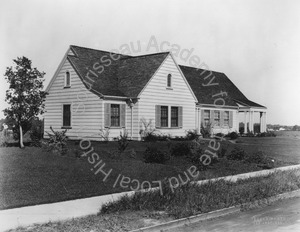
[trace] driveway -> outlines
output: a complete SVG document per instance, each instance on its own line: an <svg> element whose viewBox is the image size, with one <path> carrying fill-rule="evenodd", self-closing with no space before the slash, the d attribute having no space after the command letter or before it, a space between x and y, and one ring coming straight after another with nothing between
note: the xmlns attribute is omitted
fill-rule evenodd
<svg viewBox="0 0 300 232"><path fill-rule="evenodd" d="M207 221L203 222L196 223L170 230L173 232L209 232L207 231L214 232L223 231L234 232L242 232L240 231L248 232L252 231L259 232L271 231L273 232L296 231L300 231L300 198L294 198L276 202L271 205L256 209L243 212L236 214L228 215L220 218Z"/></svg>

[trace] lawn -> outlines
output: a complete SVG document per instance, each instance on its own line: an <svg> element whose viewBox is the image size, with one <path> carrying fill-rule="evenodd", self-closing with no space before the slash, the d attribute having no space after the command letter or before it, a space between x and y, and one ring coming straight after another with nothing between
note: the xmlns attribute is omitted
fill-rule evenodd
<svg viewBox="0 0 300 232"><path fill-rule="evenodd" d="M93 142L92 146L99 155L105 165L102 170L107 173L111 169L108 178L104 181L105 175L100 172L96 175L92 165L88 161L86 157L76 158L75 156L82 153L77 142L69 141L70 150L67 156L62 156L48 152L40 148L28 147L24 149L20 149L16 147L0 147L0 209L4 209L37 204L55 202L66 200L95 196L124 191L130 191L130 186L127 187L119 181L124 177L124 181L136 179L141 183L148 180L151 184L155 181L170 177L177 176L191 167L192 163L186 157L173 157L164 164L150 164L143 161L142 153L149 144L144 142L131 142L125 153L120 156L115 156L110 153L116 149L117 143L113 142L106 143ZM248 152L253 152L256 150L262 150L266 151L268 155L277 159L276 166L282 166L290 164L294 164L300 161L299 156L300 144L290 138L286 140L279 138L241 138L239 144L234 144L227 142L223 142L223 147L229 150L236 146L241 146ZM204 179L253 171L262 169L254 165L237 161L230 161L222 158L221 161L215 164L207 170L200 173L200 179ZM155 146L164 151L168 151L168 142L156 142Z"/></svg>
<svg viewBox="0 0 300 232"><path fill-rule="evenodd" d="M131 196L125 196L117 201L109 203L102 207L98 215L94 215L63 221L40 224L9 230L9 232L18 232L29 231L33 232L66 231L78 232L87 231L129 231L147 226L160 224L171 220L209 212L220 209L237 205L242 204L242 210L246 210L272 203L272 200L264 200L267 198L283 193L300 189L300 173L299 169L295 171L279 171L263 177L255 177L239 181L235 183L228 181L221 180L214 182L208 182L203 185L189 184L180 187L173 192L169 191L162 195L158 191L142 192L138 192ZM256 203L260 200L261 204Z"/></svg>

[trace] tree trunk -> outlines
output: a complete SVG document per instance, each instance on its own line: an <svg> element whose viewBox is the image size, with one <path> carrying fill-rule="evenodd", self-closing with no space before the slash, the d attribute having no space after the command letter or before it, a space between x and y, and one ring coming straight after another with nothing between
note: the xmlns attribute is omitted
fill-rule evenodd
<svg viewBox="0 0 300 232"><path fill-rule="evenodd" d="M23 126L19 125L19 136L20 148L24 148L23 139L23 132L22 127Z"/></svg>

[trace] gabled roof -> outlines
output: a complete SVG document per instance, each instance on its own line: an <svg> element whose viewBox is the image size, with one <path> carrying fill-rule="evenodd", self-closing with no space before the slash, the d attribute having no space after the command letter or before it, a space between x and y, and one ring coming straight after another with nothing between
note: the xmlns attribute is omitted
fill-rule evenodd
<svg viewBox="0 0 300 232"><path fill-rule="evenodd" d="M168 52L132 57L133 56L126 56L118 54L86 48L71 45L71 49L77 56L68 55L68 60L69 60L80 77L86 85L91 85L91 91L101 96L103 95L125 97L137 97L147 83L169 54ZM101 64L105 68L103 69L97 69ZM115 58L119 55L119 59L115 60L112 58ZM111 56L112 54L116 56Z"/></svg>
<svg viewBox="0 0 300 232"><path fill-rule="evenodd" d="M226 106L238 106L237 103L245 106L256 107L265 107L247 99L245 95L235 86L227 76L223 73L201 69L185 66L179 65L179 66L190 85L196 96L199 104L214 105L214 101L218 98L224 99ZM222 101L216 102L215 103L222 106ZM221 93L219 92L226 92L226 94L220 95L216 95ZM213 84L218 84L214 86ZM210 83L211 85L207 85ZM212 96L215 95L215 97Z"/></svg>
<svg viewBox="0 0 300 232"><path fill-rule="evenodd" d="M168 55L172 55L168 52L158 53L139 56L132 56L119 54L71 45L70 49L73 53L66 54L66 57L74 68L78 75L89 90L100 96L109 96L129 98L136 98L141 92L151 78L159 68ZM240 105L247 107L265 107L249 100L246 97L230 80L224 73L217 72L179 65L180 70L186 79L198 101L199 104L208 105L214 105L214 100L219 97L225 99L225 106L232 106L236 107ZM212 83L218 83L218 85L206 86L213 77ZM220 93L222 91L228 94L215 97L212 96ZM105 69L99 69L101 65Z"/></svg>

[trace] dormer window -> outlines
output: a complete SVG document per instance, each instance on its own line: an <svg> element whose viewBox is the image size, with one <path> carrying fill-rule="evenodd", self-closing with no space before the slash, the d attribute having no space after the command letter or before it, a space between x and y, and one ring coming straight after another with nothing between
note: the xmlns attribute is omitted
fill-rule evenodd
<svg viewBox="0 0 300 232"><path fill-rule="evenodd" d="M65 87L70 87L71 85L70 73L68 70L65 75Z"/></svg>
<svg viewBox="0 0 300 232"><path fill-rule="evenodd" d="M172 86L172 75L170 74L168 74L167 79L167 87L171 88Z"/></svg>

